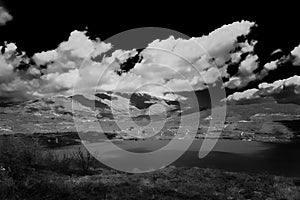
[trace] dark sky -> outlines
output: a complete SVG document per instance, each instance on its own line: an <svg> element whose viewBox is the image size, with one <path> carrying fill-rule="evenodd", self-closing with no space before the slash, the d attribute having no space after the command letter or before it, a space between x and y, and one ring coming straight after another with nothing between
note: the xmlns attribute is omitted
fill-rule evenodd
<svg viewBox="0 0 300 200"><path fill-rule="evenodd" d="M290 9L294 5L288 5L289 9L285 9L285 6L280 6L275 9L267 6L263 8L258 4L247 2L239 8L232 5L223 6L215 3L211 5L180 2L167 3L163 4L152 1L139 1L139 3L128 3L132 1L122 1L122 3L115 1L77 1L34 1L2 0L6 7L14 17L13 21L9 22L6 26L0 28L0 36L1 42L5 40L17 43L18 47L30 54L44 50L54 49L61 42L67 39L71 31L76 29L83 30L88 26L90 35L99 37L103 40L117 33L134 28L148 26L152 26L168 28L176 30L190 36L202 36L225 24L244 19L257 22L259 26L258 34L259 45L260 51L267 55L275 49L280 48L289 51L294 47L300 43L300 32L297 13Z"/></svg>
<svg viewBox="0 0 300 200"><path fill-rule="evenodd" d="M25 1L13 0L0 0L0 3L7 9L14 19L5 26L0 27L0 45L4 41L12 42L16 43L19 49L26 52L30 56L37 52L45 51L55 49L62 41L66 41L73 30L85 30L88 26L88 33L92 38L97 37L103 40L123 31L140 27L160 27L172 29L180 32L189 36L199 37L205 35L218 28L226 24L230 24L237 21L247 20L256 22L258 26L252 34L253 39L258 40L255 51L259 58L261 67L268 62L277 58L271 57L270 53L279 48L286 54L300 44L300 31L298 11L296 5L283 2L275 8L274 3L268 5L261 5L265 2L258 3L243 1L243 5L222 5L214 2L210 5L201 1L198 4L185 1L165 3L152 1L138 1L136 4L131 1L105 1L99 0L91 2L87 0L78 2L62 0L58 1L54 0ZM261 81L270 82L280 79L288 78L293 75L300 75L300 70L295 68L287 62L283 67L273 72L262 80L252 82L245 88L240 88L241 91L247 89L256 87ZM227 94L233 93L237 89L231 90L227 89ZM153 34L154 39L166 39L164 38L158 38Z"/></svg>
<svg viewBox="0 0 300 200"><path fill-rule="evenodd" d="M298 12L291 8L296 7L290 4L286 5L282 4L276 8L272 5L263 6L253 2L241 6L213 4L212 5L204 4L199 5L191 3L174 2L169 4L157 4L156 2L144 1L135 4L128 1L117 2L113 1L83 1L79 2L62 0L58 1L54 0L50 1L32 1L2 0L2 4L9 10L14 19L5 26L0 28L0 38L1 42L6 40L10 42L15 42L20 50L26 51L29 56L37 52L45 51L56 48L61 41L66 41L73 30L84 30L88 26L88 34L92 37L99 37L104 40L120 32L139 27L160 27L172 29L187 35L198 37L208 33L226 24L232 23L236 21L247 20L256 22L258 25L257 29L253 32L253 36L258 42L255 48L255 52L259 57L261 67L265 63L275 59L270 57L270 53L279 48L287 53L300 44L300 32ZM272 82L276 80L289 77L294 74L298 74L299 70L294 72L295 68L291 67L285 76L284 69L273 72L271 79L264 81ZM256 87L260 82L255 82L248 87ZM158 40L154 33L153 38ZM144 40L141 37L136 39Z"/></svg>

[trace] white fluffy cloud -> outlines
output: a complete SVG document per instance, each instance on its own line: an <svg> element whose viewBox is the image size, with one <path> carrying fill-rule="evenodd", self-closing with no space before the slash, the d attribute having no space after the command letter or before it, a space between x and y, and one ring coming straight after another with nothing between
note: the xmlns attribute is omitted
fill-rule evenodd
<svg viewBox="0 0 300 200"><path fill-rule="evenodd" d="M285 103L296 103L300 104L300 76L295 75L295 76L286 79L280 80L278 80L272 83L263 83L259 84L258 89L257 88L246 90L242 92L236 92L233 94L227 97L228 102L229 101L237 101L247 99L252 99L262 97L266 97L270 96L275 98L275 100L278 100Z"/></svg>
<svg viewBox="0 0 300 200"><path fill-rule="evenodd" d="M231 24L222 26L221 28L217 29L209 34L208 36L204 36L196 39L198 43L202 46L204 50L208 52L212 57L226 56L226 53L231 50L232 46L236 40L238 36L245 35L246 35L250 32L250 28L256 24L253 22L246 21L242 21L240 22L235 22Z"/></svg>
<svg viewBox="0 0 300 200"><path fill-rule="evenodd" d="M225 83L224 82L224 86L232 89L237 88L241 88L245 86L250 82L257 79L258 77L257 75L252 72L256 69L257 69L258 65L258 56L256 55L251 55L251 54L247 56L245 60L244 60L240 63L238 71L238 75L233 76L228 79L230 80Z"/></svg>
<svg viewBox="0 0 300 200"><path fill-rule="evenodd" d="M242 61L239 67L239 72L240 70L241 74L249 74L251 75L256 68L257 70L258 65L257 60L258 60L258 56L256 55L250 55L246 57L246 59Z"/></svg>
<svg viewBox="0 0 300 200"><path fill-rule="evenodd" d="M273 71L277 69L283 62L290 61L293 63L294 67L296 67L300 65L300 45L296 47L290 52L290 55L286 56L284 56L280 59L275 60L265 64L263 67L263 69L260 73L259 77L260 79L268 75L269 71ZM278 50L273 51L271 55L273 55L277 53L281 53L283 51L280 49L276 49Z"/></svg>
<svg viewBox="0 0 300 200"><path fill-rule="evenodd" d="M234 62L240 62L239 71L239 75L230 78L226 86L234 88L245 85L250 81L258 78L252 73L257 67L258 61L258 57L253 54L253 47L256 43L252 41L247 41L237 44L237 36L247 35L255 24L248 21L241 21L229 25L225 25L205 36L191 38L187 40L179 38L170 37L164 40L156 40L149 44L147 48L141 52L143 58L141 62L134 65L132 69L127 72L120 75L116 73L124 62L129 58L137 55L137 51L114 50L113 54L104 56L102 60L96 59L96 57L112 49L112 45L104 42L97 39L93 40L88 37L86 32L73 31L67 41L61 43L56 49L43 51L34 55L33 58L36 64L30 66L26 73L27 75L18 80L28 86L28 90L33 94L45 95L50 94L61 94L70 95L75 84L80 92L92 92L96 89L101 90L106 90L131 91L138 88L143 91L159 96L163 96L165 92L189 90L201 90L213 85L224 77L228 77L227 68L228 68L227 61ZM18 74L14 63L8 61L6 57L14 52L16 48L12 45L6 45L5 55L0 56L0 83L3 78L1 75L6 73L6 78L11 76L11 80L5 82L17 80ZM249 56L242 61L241 54L246 52L250 52ZM238 52L231 52L238 44L242 49Z"/></svg>
<svg viewBox="0 0 300 200"><path fill-rule="evenodd" d="M9 79L13 76L13 72L14 68L12 65L13 64L8 63L4 57L5 56L0 56L0 83L3 82L7 82L7 79Z"/></svg>
<svg viewBox="0 0 300 200"><path fill-rule="evenodd" d="M235 46L238 50L235 49L233 52L230 52L230 62L222 67L222 73L224 77L229 78L229 80L223 84L225 85L223 86L230 88L230 89L241 88L245 86L250 82L259 78L259 75L253 72L258 68L259 64L259 59L257 55L255 55L254 48L255 44L256 46L257 41L253 40L249 41L247 40L243 42L236 43ZM238 68L236 74L230 77L228 73L226 72L233 66L238 66ZM243 55L247 55L246 57Z"/></svg>
<svg viewBox="0 0 300 200"><path fill-rule="evenodd" d="M0 6L0 26L5 25L7 22L12 20L13 19L12 15L10 15L8 11L3 7Z"/></svg>
<svg viewBox="0 0 300 200"><path fill-rule="evenodd" d="M33 58L34 58L34 59L37 63L38 64L44 64L54 60L58 59L58 54L56 50L52 50L48 51L39 53L36 53Z"/></svg>
<svg viewBox="0 0 300 200"><path fill-rule="evenodd" d="M224 84L225 87L232 89L246 87L244 86L248 85L248 83L257 79L257 78L256 74L251 74L251 75L243 77L244 76L234 76L229 79L230 80L225 83Z"/></svg>
<svg viewBox="0 0 300 200"><path fill-rule="evenodd" d="M291 54L300 58L300 45L296 47L291 51Z"/></svg>
<svg viewBox="0 0 300 200"><path fill-rule="evenodd" d="M86 36L86 32L74 31L70 34L69 40L60 44L59 49L61 51L70 51L73 56L81 58L95 57L111 49L111 44L107 44L102 42L98 39L94 41L90 39Z"/></svg>
<svg viewBox="0 0 300 200"><path fill-rule="evenodd" d="M205 36L186 39L170 37L166 39L153 41L140 54L142 58L141 62L132 65L131 69L121 73L115 73L122 71L121 66L129 59L139 54L135 49L131 50L114 49L111 54L106 53L114 47L98 39L90 39L85 31L73 31L67 41L60 43L56 49L43 51L33 55L34 64L29 63L29 58L16 52L17 47L14 43L6 44L4 49L5 53L0 55L0 95L7 99L16 96L29 98L33 95L43 96L50 95L71 95L75 85L80 93L92 93L96 90L115 90L121 92L143 91L161 97L174 99L174 96L163 96L167 93L175 91L202 90L214 85L223 78L230 79L224 83L224 87L233 89L245 87L250 82L261 78L267 75L269 71L277 69L281 59L266 63L263 67L261 72L255 72L259 65L259 59L254 51L255 41L237 41L238 36L247 36L255 24L247 20L225 25ZM284 91L286 87L293 88L294 94L299 94L299 76L271 83L261 83L259 88L229 95L228 100L235 101L254 98L265 95L271 95L277 92ZM300 58L300 48L296 47L291 53L291 57ZM237 74L231 75L228 71L233 64L237 66ZM18 69L21 61L29 64L27 69Z"/></svg>
<svg viewBox="0 0 300 200"><path fill-rule="evenodd" d="M295 57L294 64L295 65L300 65L300 45L296 47L291 51L291 55Z"/></svg>
<svg viewBox="0 0 300 200"><path fill-rule="evenodd" d="M182 39L180 38L176 39L172 36L164 40L156 40L149 44L147 49L143 52L144 60L144 64L149 63L156 63L162 66L169 66L167 67L161 67L162 70L158 70L153 74L152 69L148 68L147 72L150 71L148 76L152 73L153 78L160 77L166 73L159 73L166 71L164 70L170 67L168 75L161 77L167 79L173 78L180 79L178 75L174 75L179 74L191 83L195 90L201 90L207 88L207 85L214 84L223 77L228 76L226 66L224 67L225 62L231 59L231 51L235 48L235 44L238 36L247 35L250 31L251 27L255 25L253 22L246 21L232 23L234 24L225 25L206 36L190 38L189 40ZM252 56L241 65L241 72L244 68L249 73L257 68L257 56ZM253 46L256 43L250 43L246 42L241 47L243 52L253 51Z"/></svg>
<svg viewBox="0 0 300 200"><path fill-rule="evenodd" d="M274 60L276 61L272 61L268 63L267 62L264 66L264 70L265 69L268 71L275 70L277 68L278 60Z"/></svg>
<svg viewBox="0 0 300 200"><path fill-rule="evenodd" d="M221 76L220 72L216 67L212 67L207 70L208 71L203 71L201 72L201 76L199 77L201 81L201 78L203 78L204 81L201 82L203 82L207 84L215 84L217 81Z"/></svg>
<svg viewBox="0 0 300 200"><path fill-rule="evenodd" d="M6 42L5 52L8 52L15 51L17 48L16 44L12 43L8 43L8 45Z"/></svg>
<svg viewBox="0 0 300 200"><path fill-rule="evenodd" d="M251 46L245 47L244 51L239 51L232 54L231 55L231 59L232 63L239 63L241 54L246 52L250 53L239 65L239 67L238 74L233 76L228 79L230 80L226 82L225 81L224 86L229 88L231 89L238 88L242 88L246 86L250 82L256 80L260 80L267 76L268 75L270 71L274 71L284 63L288 61L292 61L295 66L294 67L298 67L296 65L300 65L300 48L296 47L291 53L292 56L282 56L282 58L266 63L265 63L260 71L260 72L253 73L258 67L260 63L259 64L259 60L258 56L253 54L253 46L249 45ZM280 48L272 53L273 54L281 52Z"/></svg>
<svg viewBox="0 0 300 200"><path fill-rule="evenodd" d="M263 84L259 85L260 89L261 96L270 96L274 98L278 103L290 103L299 104L300 106L300 76L295 75L295 76L282 80L277 81L272 84Z"/></svg>
<svg viewBox="0 0 300 200"><path fill-rule="evenodd" d="M281 91L285 89L285 87L294 86L295 88L295 90L294 90L296 94L299 94L300 84L300 76L295 75L295 76L286 79L280 80L278 80L272 83L262 83L259 85L259 89L263 90L263 95L272 94L272 93Z"/></svg>
<svg viewBox="0 0 300 200"><path fill-rule="evenodd" d="M45 89L44 90L43 92L50 93L55 93L55 92L67 89L67 91L74 86L75 81L76 81L79 76L79 72L78 69L73 69L75 70L71 70L66 73L58 74L60 73L52 73L41 77L43 81L44 80L49 84L45 84L41 89Z"/></svg>
<svg viewBox="0 0 300 200"><path fill-rule="evenodd" d="M246 35L250 32L250 28L256 24L248 21L242 21L240 22L235 22L231 24L222 26L221 28L217 29L206 36L198 37L194 37L188 40L182 39L175 39L174 37L170 37L165 40L156 40L149 44L148 47L162 49L170 51L181 56L185 58L191 62L194 62L199 59L204 55L208 55L215 58L222 57L229 57L229 51L232 50L234 44L238 36Z"/></svg>
<svg viewBox="0 0 300 200"><path fill-rule="evenodd" d="M207 88L207 85L213 85L221 78L222 73L211 60L208 54L208 50L219 56L215 58L228 57L228 55L222 55L221 51L229 55L229 52L234 46L237 36L248 34L254 23L242 21L221 28L209 35L198 38L192 38L188 40L180 39L176 39L172 36L165 40L156 40L149 44L147 48L141 52L143 59L141 63L137 63L130 71L121 75L117 75L114 71L120 69L120 63L126 62L127 59L138 54L135 50L129 51L115 50L110 57L105 57L101 62L91 61L84 64L80 69L77 85L79 90L89 90L93 89L106 90L114 90L126 92L133 91L136 89L158 96L162 96L166 92L175 91L203 89ZM85 48L85 50L77 51L76 46L68 45L74 49L71 52L73 56L75 51L78 57L85 57L91 54L92 48ZM60 45L60 49L70 51L70 48L66 48L64 45L71 41L75 41L74 39L69 39L69 41ZM78 38L76 41L87 41L81 37L83 35L74 37L74 33L70 38ZM205 40L216 41L213 45ZM83 52L87 51L87 54L77 53L82 51ZM207 50L202 46L207 45ZM218 48L226 48L221 50ZM76 35L80 34L77 31Z"/></svg>
<svg viewBox="0 0 300 200"><path fill-rule="evenodd" d="M69 40L60 44L57 49L42 52L34 54L33 59L36 64L30 64L29 59L23 54L16 53L17 46L12 43L5 43L4 52L5 53L0 55L0 90L1 96L0 101L19 100L23 98L33 98L33 95L45 96L46 95L59 95L61 94L70 95L76 81L81 78L86 80L85 82L89 81L91 77L89 75L97 74L97 70L99 71L101 63L92 61L91 59L109 50L112 46L97 39L96 40L92 40L82 32L75 31L71 33ZM88 73L83 73L84 77L80 77L80 67L87 69ZM18 68L21 63L27 63L27 67L23 68ZM18 98L14 97L18 94Z"/></svg>
<svg viewBox="0 0 300 200"><path fill-rule="evenodd" d="M227 99L227 100L232 101L232 100L236 101L246 99L250 99L258 97L257 93L259 90L255 88L254 89L250 89L242 92L236 92L233 94L228 96Z"/></svg>

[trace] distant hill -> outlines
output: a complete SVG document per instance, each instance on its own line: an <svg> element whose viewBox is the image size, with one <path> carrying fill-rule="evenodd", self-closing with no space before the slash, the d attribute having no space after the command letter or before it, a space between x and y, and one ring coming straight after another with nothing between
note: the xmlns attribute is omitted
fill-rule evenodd
<svg viewBox="0 0 300 200"><path fill-rule="evenodd" d="M189 124L200 120L199 134L206 134L211 118L211 109L209 101L206 105L198 103L199 107L195 103L201 96L201 92L196 93L197 99L188 98L193 95L189 92L180 92L182 98L177 100L169 100L142 93L128 94L130 93L118 93L102 92L91 96L87 96L80 94L74 95L70 97L62 97L42 98L28 101L16 104L10 104L0 107L0 134L27 133L46 133L77 132L74 122L74 117L79 120L81 126L85 126L95 120L100 123L103 129L109 132L118 131L122 131L117 126L110 123L114 120L119 120L126 126L128 120L134 121L137 125L144 126L148 124L152 121L162 122L167 118L171 123L163 130L179 125L181 116L187 116ZM300 134L300 127L298 124L300 120L300 105L292 103L282 103L271 96L266 98L239 100L241 101L227 101L227 107L226 118L224 125L223 136L227 138L248 138L256 140L281 140L286 141L292 139L299 138ZM196 118L194 114L200 109L200 119ZM91 127L98 131L97 127ZM206 101L204 97L201 102Z"/></svg>

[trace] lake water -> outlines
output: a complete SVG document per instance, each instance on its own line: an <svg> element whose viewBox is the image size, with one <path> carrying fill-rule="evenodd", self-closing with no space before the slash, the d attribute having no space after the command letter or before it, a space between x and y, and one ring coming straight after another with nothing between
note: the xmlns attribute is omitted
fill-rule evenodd
<svg viewBox="0 0 300 200"><path fill-rule="evenodd" d="M210 153L206 157L199 159L198 155L202 140L194 140L192 144L186 152L181 157L170 165L181 167L191 167L212 168L221 169L229 171L264 173L288 176L300 177L300 142L282 143L268 143L251 141L229 140L219 140ZM126 141L114 142L121 148L132 152L145 153L154 151L162 147L169 142L165 140L152 140L148 141ZM100 153L102 157L107 160L120 160L126 163L134 162L133 158L127 157L120 152L112 151L104 146L108 143L97 143L93 146L97 146L101 145L102 149L106 149ZM157 156L152 158L143 160L143 163L149 168L155 168L155 162L162 159L166 159L171 155L176 153L174 149L167 152L161 153L161 156ZM69 151L72 148L68 147L63 150Z"/></svg>

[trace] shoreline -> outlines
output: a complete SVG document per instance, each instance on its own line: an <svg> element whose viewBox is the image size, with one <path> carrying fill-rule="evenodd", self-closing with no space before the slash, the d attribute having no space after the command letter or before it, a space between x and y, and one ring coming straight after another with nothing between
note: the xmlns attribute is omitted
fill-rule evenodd
<svg viewBox="0 0 300 200"><path fill-rule="evenodd" d="M0 137L10 137L31 138L44 140L50 138L67 138L72 139L78 144L86 142L89 143L94 143L106 141L109 142L109 141L113 142L118 141L157 141L166 140L170 141L175 138L181 140L188 139L192 138L186 135L181 138L171 137L167 136L151 137L132 137L134 136L128 137L114 137L110 139L106 138L100 139L96 137L97 142L91 142L80 137L80 135L85 134L90 134L88 133L78 133L73 131L71 132L60 132L38 133L29 134L21 133L14 133L8 134L4 133L0 133ZM248 138L240 137L219 136L201 135L200 137L198 133L192 140L202 140L206 139L217 140L230 140L234 141L257 142L279 144L286 143L286 144L300 141L300 137L299 136L295 138L287 139L278 138L270 137L257 137L246 139ZM100 135L106 135L107 133L97 132L93 134ZM68 146L73 144L62 144L56 146Z"/></svg>

